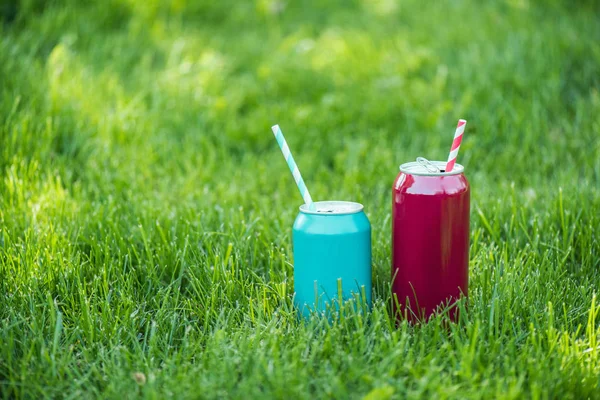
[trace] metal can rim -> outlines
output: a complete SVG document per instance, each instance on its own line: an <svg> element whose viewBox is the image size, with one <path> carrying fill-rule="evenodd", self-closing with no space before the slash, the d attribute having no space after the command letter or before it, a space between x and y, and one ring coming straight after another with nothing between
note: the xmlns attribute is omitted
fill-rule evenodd
<svg viewBox="0 0 600 400"><path fill-rule="evenodd" d="M401 164L399 168L401 172L411 175L424 176L445 176L458 175L464 173L464 166L460 164L456 163L452 171L450 172L431 172L427 170L418 162L414 161ZM430 161L430 163L442 170L446 167L446 162L442 161Z"/></svg>
<svg viewBox="0 0 600 400"><path fill-rule="evenodd" d="M318 201L312 203L316 206L316 210L310 210L307 204L302 204L299 208L300 212L305 214L309 214L322 216L339 215L347 215L359 213L363 211L364 207L362 204L356 202L344 201L332 200L334 201ZM345 206L345 208L338 211L334 210L336 209L331 210L331 209L336 207L340 207ZM324 211L329 208L330 210Z"/></svg>

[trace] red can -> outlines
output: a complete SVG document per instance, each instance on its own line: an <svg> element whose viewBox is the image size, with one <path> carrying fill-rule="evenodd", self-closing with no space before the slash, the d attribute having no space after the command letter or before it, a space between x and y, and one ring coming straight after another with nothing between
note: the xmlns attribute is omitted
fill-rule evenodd
<svg viewBox="0 0 600 400"><path fill-rule="evenodd" d="M470 189L462 165L456 164L451 172L444 172L445 162L421 160L403 164L393 186L392 227L392 281L393 309L398 318L407 318L412 322L427 320L431 314L443 307L452 306L459 297L467 295L468 287ZM452 319L456 319L456 310L453 306L450 315Z"/></svg>

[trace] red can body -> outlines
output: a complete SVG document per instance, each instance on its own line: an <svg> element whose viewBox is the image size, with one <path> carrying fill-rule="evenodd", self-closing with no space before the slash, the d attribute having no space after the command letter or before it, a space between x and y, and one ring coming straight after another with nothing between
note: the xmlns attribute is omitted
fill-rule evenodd
<svg viewBox="0 0 600 400"><path fill-rule="evenodd" d="M392 274L393 308L398 318L407 318L413 322L426 320L431 314L443 307L450 306L459 298L468 294L469 235L470 193L469 183L463 173L464 168L457 163L451 173L443 172L445 162L431 162L428 169L422 164L416 162L403 164L393 186L392 227ZM450 312L451 319L457 319L455 307ZM441 172L432 172L431 164L438 168Z"/></svg>

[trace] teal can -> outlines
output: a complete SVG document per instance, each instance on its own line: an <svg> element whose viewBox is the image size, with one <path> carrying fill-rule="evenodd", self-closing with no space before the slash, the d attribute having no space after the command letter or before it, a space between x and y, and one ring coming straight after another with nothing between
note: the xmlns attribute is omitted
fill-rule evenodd
<svg viewBox="0 0 600 400"><path fill-rule="evenodd" d="M315 208L310 211L308 205L302 205L293 226L294 278L295 304L303 316L308 317L315 311L323 314L329 311L338 309L340 303L352 299L356 300L358 305L371 306L372 275L371 270L371 226L361 204L353 202L337 201L322 201L313 203Z"/></svg>

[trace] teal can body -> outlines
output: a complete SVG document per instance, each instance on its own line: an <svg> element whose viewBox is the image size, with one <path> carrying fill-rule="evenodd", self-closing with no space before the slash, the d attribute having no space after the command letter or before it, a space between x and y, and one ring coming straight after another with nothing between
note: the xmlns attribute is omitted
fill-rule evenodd
<svg viewBox="0 0 600 400"><path fill-rule="evenodd" d="M353 299L370 308L372 283L371 270L371 226L361 204L351 202L326 201L314 203L314 210L309 210L306 205L301 206L293 227L294 275L295 305L306 318L314 311L322 313L332 309L337 309L340 303Z"/></svg>

